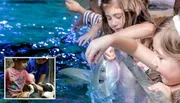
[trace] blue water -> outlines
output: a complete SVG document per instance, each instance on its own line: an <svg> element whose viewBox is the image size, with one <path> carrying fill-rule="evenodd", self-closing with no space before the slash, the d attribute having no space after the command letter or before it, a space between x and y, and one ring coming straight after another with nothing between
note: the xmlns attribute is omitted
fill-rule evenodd
<svg viewBox="0 0 180 103"><path fill-rule="evenodd" d="M2 100L4 96L3 91L3 76L4 78L3 71L4 67L3 66L3 58L11 56L55 56L57 61L56 63L57 67L57 71L63 68L72 67L76 67L84 69L89 69L87 62L84 57L85 47L81 47L77 44L76 40L87 31L86 27L82 28L79 32L75 32L71 29L73 23L79 18L79 14L68 11L65 6L64 3L65 0L0 0L0 78L0 97ZM90 98L86 95L87 89L87 85L82 83L77 84L66 77L59 76L57 72L57 76L56 83L57 84L56 91L56 96L57 100L52 101L54 102L69 103L86 103L90 102ZM82 0L78 0L83 6L87 7L87 1ZM35 101L36 103L47 102L51 102L49 101ZM7 101L11 103L13 101ZM27 102L26 100L21 102ZM33 101L28 101L33 103Z"/></svg>

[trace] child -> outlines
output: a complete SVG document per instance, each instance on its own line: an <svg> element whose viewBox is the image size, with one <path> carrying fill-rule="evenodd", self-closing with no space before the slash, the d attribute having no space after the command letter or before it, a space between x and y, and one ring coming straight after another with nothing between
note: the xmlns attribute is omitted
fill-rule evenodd
<svg viewBox="0 0 180 103"><path fill-rule="evenodd" d="M112 35L108 35L97 39L91 42L86 52L86 56L89 63L91 65L92 61L97 62L98 59L109 46L112 46L121 50L135 57L144 63L151 68L156 69L160 74L162 81L162 83L158 83L153 85L149 87L149 90L154 91L161 91L174 103L178 103L180 102L179 95L179 91L180 89L176 91L178 94L174 95L172 95L171 88L180 84L180 61L179 63L180 57L180 46L179 48L180 42L180 27L179 29L180 21L180 17L177 15L172 19L164 21L165 22L163 26L160 30L161 31L157 32L153 42L154 52L153 52L141 44L134 40L130 38L119 36L121 34Z"/></svg>
<svg viewBox="0 0 180 103"><path fill-rule="evenodd" d="M152 33L153 34L155 27L153 23L145 5L141 0L137 1L138 0L132 0L128 2L127 4L128 0L124 1L122 0L117 3L117 1L115 0L102 0L101 4L102 18L103 24L102 29L104 33L104 35L111 34L116 34L120 31L127 27L130 28L123 30L126 32L121 32L121 36L131 37L132 38L137 39L141 39L142 41L145 45L149 45L147 40L143 39L146 38L151 37ZM115 57L115 55L113 53L113 48L109 48L105 53L105 57L109 60L113 60ZM86 21L91 20L90 17L94 17L90 15L97 15L95 14L90 12L89 15L89 19L88 16L88 11L86 11L84 17L86 17ZM136 62L144 69L147 70L147 67L141 63L140 62ZM80 38L78 41L80 41L80 45L83 40L83 39ZM134 28L134 27L131 25L135 25L136 24L140 24ZM116 9L118 9L118 8L122 9L118 12ZM133 10L133 8L138 8L137 10ZM113 4L116 4L116 6L113 6ZM87 41L87 39L85 39L85 41L83 43ZM120 5L120 7L117 6ZM90 23L92 22L90 21L89 21ZM130 26L132 26L132 27L129 27ZM114 2L116 3L113 3ZM117 12L114 12L115 11ZM117 16L114 16L115 15ZM130 32L131 31L133 32Z"/></svg>
<svg viewBox="0 0 180 103"><path fill-rule="evenodd" d="M48 74L48 69L49 71L48 67L47 62L48 64L48 58L36 58L38 59L33 58L28 61L26 69L28 73L30 73L34 75L35 77L35 83L39 84L43 83Z"/></svg>
<svg viewBox="0 0 180 103"><path fill-rule="evenodd" d="M27 64L28 58L16 58L18 59L13 59L14 65L12 68L8 68L6 71L6 83L7 89L11 96L11 97L16 98L28 98L31 93L33 92L32 90L34 89L35 92L37 90L42 92L43 90L44 89L40 86L36 85L30 77L30 76L25 69ZM29 91L23 91L23 89L25 85L29 85L29 87L31 90ZM30 85L28 84L32 84Z"/></svg>

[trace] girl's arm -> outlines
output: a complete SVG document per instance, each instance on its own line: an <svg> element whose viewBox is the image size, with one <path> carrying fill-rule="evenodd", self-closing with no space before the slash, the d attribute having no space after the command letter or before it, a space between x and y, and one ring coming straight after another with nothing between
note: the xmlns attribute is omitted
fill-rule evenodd
<svg viewBox="0 0 180 103"><path fill-rule="evenodd" d="M86 56L89 64L91 64L93 60L96 64L99 58L105 51L109 46L113 46L113 47L125 52L131 55L139 60L145 64L149 67L152 68L156 68L153 62L156 58L156 54L151 51L151 50L147 48L143 45L135 41L134 39L125 37L124 36L120 36L118 34L114 35L109 35L101 37L92 41L88 47L86 51Z"/></svg>
<svg viewBox="0 0 180 103"><path fill-rule="evenodd" d="M142 39L150 37L152 37L152 36L154 32L156 27L155 26L155 25L149 22L145 22L143 23L134 25L126 28L120 31L113 34L114 36L114 34L118 36L122 36L129 37L135 39Z"/></svg>
<svg viewBox="0 0 180 103"><path fill-rule="evenodd" d="M72 11L74 12L78 12L82 14L83 15L86 11L86 9L82 7L79 3L74 0L66 0L65 3L67 8Z"/></svg>
<svg viewBox="0 0 180 103"><path fill-rule="evenodd" d="M112 46L127 53L136 58L142 62L149 67L153 69L157 68L156 67L154 64L154 62L156 59L156 54L152 52L152 51L142 44L138 42L131 38L123 37L117 37L116 35L112 35L113 40L114 39L112 43Z"/></svg>

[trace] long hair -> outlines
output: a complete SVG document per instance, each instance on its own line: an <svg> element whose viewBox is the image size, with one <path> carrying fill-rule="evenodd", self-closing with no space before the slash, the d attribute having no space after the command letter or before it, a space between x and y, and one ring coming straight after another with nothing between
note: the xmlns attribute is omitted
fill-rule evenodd
<svg viewBox="0 0 180 103"><path fill-rule="evenodd" d="M126 22L125 27L127 27L137 24L144 22L149 21L151 22L152 20L150 15L147 9L148 1L146 0L118 0L119 4L123 6L126 18Z"/></svg>
<svg viewBox="0 0 180 103"><path fill-rule="evenodd" d="M102 28L105 35L107 34L111 34L115 32L109 27L107 19L105 15L104 8L103 4L109 4L116 1L121 9L124 11L125 17L125 23L124 28L137 24L144 22L149 21L151 22L152 20L150 15L148 11L147 10L147 5L149 5L145 3L148 3L148 0L102 0L101 2L101 6L100 6L102 13L102 21L103 23Z"/></svg>
<svg viewBox="0 0 180 103"><path fill-rule="evenodd" d="M160 37L160 44L162 48L162 51L167 55L178 60L180 60L180 34L178 34L178 33L175 26L174 21L172 19L172 18L169 20L164 21L164 25L163 23L162 27L159 27L159 32L158 30L156 35L160 35L161 39Z"/></svg>

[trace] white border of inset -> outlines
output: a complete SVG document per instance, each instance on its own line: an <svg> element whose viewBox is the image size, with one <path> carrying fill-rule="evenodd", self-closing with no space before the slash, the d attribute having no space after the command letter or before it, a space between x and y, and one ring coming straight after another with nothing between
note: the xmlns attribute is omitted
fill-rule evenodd
<svg viewBox="0 0 180 103"><path fill-rule="evenodd" d="M8 57L4 57L4 100L55 100L56 98L56 57ZM55 93L54 98L49 98L51 99L47 98L6 98L6 87L5 89L6 85L6 79L5 81L6 77L6 60L5 62L6 58L8 59L15 58L30 58L28 59L33 58L47 58L55 60L54 61L54 81Z"/></svg>

